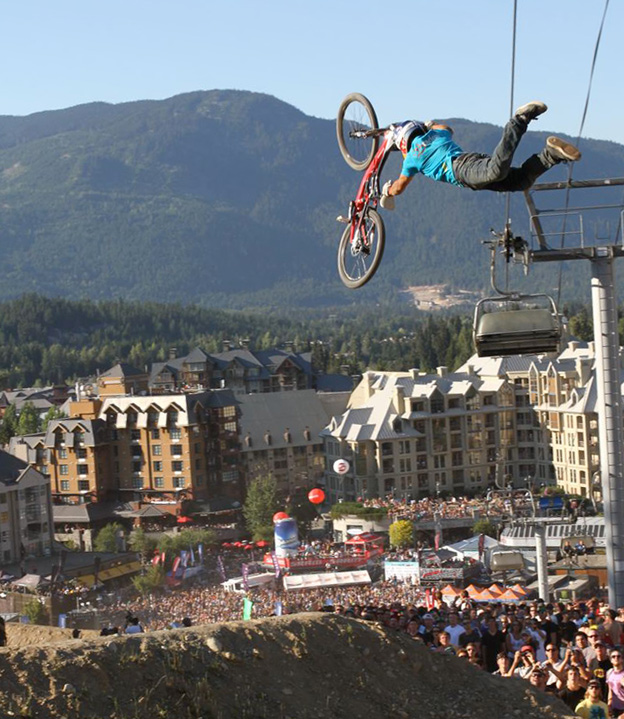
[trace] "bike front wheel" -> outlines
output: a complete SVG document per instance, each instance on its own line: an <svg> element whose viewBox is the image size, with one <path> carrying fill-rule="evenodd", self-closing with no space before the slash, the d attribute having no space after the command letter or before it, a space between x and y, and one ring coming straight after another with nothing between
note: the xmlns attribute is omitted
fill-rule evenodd
<svg viewBox="0 0 624 719"><path fill-rule="evenodd" d="M379 138L377 134L367 135L370 130L378 130L378 123L375 111L369 100L363 95L359 93L351 93L342 101L338 113L336 127L338 143L343 158L352 169L359 171L365 170L372 161L378 146Z"/></svg>
<svg viewBox="0 0 624 719"><path fill-rule="evenodd" d="M383 221L378 212L369 208L355 229L353 240L351 240L351 223L346 227L341 238L338 253L338 270L341 280L348 288L355 289L364 285L373 277L382 259L385 245L385 229Z"/></svg>

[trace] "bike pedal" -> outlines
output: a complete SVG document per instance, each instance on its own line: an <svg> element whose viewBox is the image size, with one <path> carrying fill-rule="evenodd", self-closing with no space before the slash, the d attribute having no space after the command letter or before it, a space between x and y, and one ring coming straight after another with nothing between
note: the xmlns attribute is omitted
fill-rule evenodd
<svg viewBox="0 0 624 719"><path fill-rule="evenodd" d="M349 222L348 218L345 217L341 215L340 215L335 219L339 222L344 224L348 224Z"/></svg>

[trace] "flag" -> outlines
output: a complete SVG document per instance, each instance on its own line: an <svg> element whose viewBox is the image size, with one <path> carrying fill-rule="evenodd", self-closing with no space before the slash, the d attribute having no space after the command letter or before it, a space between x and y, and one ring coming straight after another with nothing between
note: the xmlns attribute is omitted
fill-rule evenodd
<svg viewBox="0 0 624 719"><path fill-rule="evenodd" d="M217 569L221 577L224 582L227 580L227 577L224 565L223 559L221 555L218 555L217 560Z"/></svg>
<svg viewBox="0 0 624 719"><path fill-rule="evenodd" d="M182 568L186 568L188 566L189 556L189 552L185 550L181 550L180 552L180 556L181 564Z"/></svg>
<svg viewBox="0 0 624 719"><path fill-rule="evenodd" d="M243 604L243 620L247 620L251 619L251 617L253 606L253 601L246 597L245 596Z"/></svg>
<svg viewBox="0 0 624 719"><path fill-rule="evenodd" d="M275 606L275 616L282 616L283 612L283 605L281 601L276 601Z"/></svg>
<svg viewBox="0 0 624 719"><path fill-rule="evenodd" d="M160 563L161 559L161 554L157 551L151 561L152 566L156 566Z"/></svg>
<svg viewBox="0 0 624 719"><path fill-rule="evenodd" d="M247 564L243 563L241 566L241 573L243 581L243 586L245 590L245 591L249 591L249 585L248 581L249 573L249 568Z"/></svg>
<svg viewBox="0 0 624 719"><path fill-rule="evenodd" d="M484 552L485 544L485 534L481 533L479 538L478 547L479 559L481 560L483 556Z"/></svg>
<svg viewBox="0 0 624 719"><path fill-rule="evenodd" d="M275 552L276 551L272 551L271 556L275 572L275 575L276 579L279 579L281 572L281 570L277 556Z"/></svg>
<svg viewBox="0 0 624 719"><path fill-rule="evenodd" d="M433 609L435 605L434 600L432 593L430 589L426 589L425 594L425 598L427 610L429 610L429 611Z"/></svg>
<svg viewBox="0 0 624 719"><path fill-rule="evenodd" d="M197 548L198 550L198 554L201 565L202 564L204 563L204 550L203 545L204 544L200 543Z"/></svg>
<svg viewBox="0 0 624 719"><path fill-rule="evenodd" d="M171 576L174 578L178 578L178 569L180 569L180 574L181 576L183 570L180 568L181 560L179 556L174 560L171 572Z"/></svg>
<svg viewBox="0 0 624 719"><path fill-rule="evenodd" d="M165 564L166 557L166 553L164 550L161 555L161 562L164 566Z"/></svg>
<svg viewBox="0 0 624 719"><path fill-rule="evenodd" d="M195 556L194 551L192 545L190 548L190 559L191 565L195 566Z"/></svg>

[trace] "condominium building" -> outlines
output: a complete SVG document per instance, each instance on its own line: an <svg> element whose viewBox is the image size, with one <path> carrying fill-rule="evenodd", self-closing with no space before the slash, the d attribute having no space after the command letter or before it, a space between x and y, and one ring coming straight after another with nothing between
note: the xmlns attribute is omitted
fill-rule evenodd
<svg viewBox="0 0 624 719"><path fill-rule="evenodd" d="M391 495L407 499L444 493L453 494L483 490L501 475L518 473L517 444L515 420L514 388L507 379L499 377L482 378L470 371L451 373L441 366L435 375L413 370L409 372L366 372L351 396L347 410L339 417L333 419L323 431L328 468L326 488L332 501ZM333 462L339 458L347 459L351 467L345 475L338 475L333 470Z"/></svg>
<svg viewBox="0 0 624 719"><path fill-rule="evenodd" d="M8 564L21 561L29 555L38 556L50 555L53 529L50 489L48 479L26 462L0 449L0 564Z"/></svg>
<svg viewBox="0 0 624 719"><path fill-rule="evenodd" d="M270 475L275 478L280 496L296 496L324 481L325 467L324 448L320 433L333 416L339 416L345 410L349 396L348 392L318 393L313 390L303 390L295 392L280 392L239 396L243 467L248 483L257 477Z"/></svg>
<svg viewBox="0 0 624 719"><path fill-rule="evenodd" d="M528 422L532 416L532 439L536 440L534 470L532 474L538 483L554 482L568 493L589 496L597 487L599 463L597 397L594 367L594 344L571 341L559 356L529 356L521 358L489 359L471 358L472 367L481 377L506 375L514 384L517 409L516 422L522 416Z"/></svg>

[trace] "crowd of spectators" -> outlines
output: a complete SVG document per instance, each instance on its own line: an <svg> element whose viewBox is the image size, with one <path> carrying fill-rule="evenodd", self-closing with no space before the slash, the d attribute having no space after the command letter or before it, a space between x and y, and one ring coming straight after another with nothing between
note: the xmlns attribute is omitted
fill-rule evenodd
<svg viewBox="0 0 624 719"><path fill-rule="evenodd" d="M417 500L398 499L391 496L383 498L365 499L361 501L364 506L387 509L389 516L393 519L408 519L414 521L429 521L437 517L443 519L474 518L487 516L500 517L510 514L512 510L511 499L496 496L488 500L482 497L469 498L464 496L447 498L428 497ZM513 509L516 514L527 504L526 492L517 492L513 499Z"/></svg>
<svg viewBox="0 0 624 719"><path fill-rule="evenodd" d="M579 716L596 719L624 714L624 662L619 648L624 639L624 608L617 613L596 598L586 602L546 604L538 600L518 604L500 603L477 604L464 592L450 603L438 592L426 593L422 588L395 580L361 587L311 589L285 593L273 587L260 587L247 595L253 602L253 618L310 611L332 612L383 625L390 631L403 632L434 652L452 654L482 670L504 677L520 677L539 690L556 694ZM119 602L106 609L106 623L122 625L124 615L134 617L145 631L242 619L243 594L224 592L221 587L198 584L190 588L173 590L161 596L147 596L128 603Z"/></svg>

